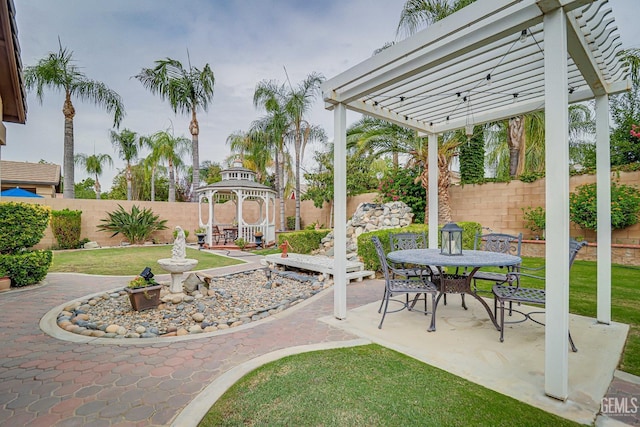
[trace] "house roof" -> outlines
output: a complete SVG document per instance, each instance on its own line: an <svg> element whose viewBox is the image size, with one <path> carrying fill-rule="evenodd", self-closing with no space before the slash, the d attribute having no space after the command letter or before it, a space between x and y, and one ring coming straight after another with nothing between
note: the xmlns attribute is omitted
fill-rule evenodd
<svg viewBox="0 0 640 427"><path fill-rule="evenodd" d="M61 175L61 169L60 165L53 164L10 161L4 160L0 162L0 172L1 182L6 185L9 184L21 184L48 185L59 186Z"/></svg>
<svg viewBox="0 0 640 427"><path fill-rule="evenodd" d="M22 75L22 65L20 57L20 48L18 38L18 32L15 17L15 7L12 0L0 0L0 95L2 99L2 105L3 109L2 120L6 122L11 122L24 124L26 120L26 113L27 109L24 83Z"/></svg>

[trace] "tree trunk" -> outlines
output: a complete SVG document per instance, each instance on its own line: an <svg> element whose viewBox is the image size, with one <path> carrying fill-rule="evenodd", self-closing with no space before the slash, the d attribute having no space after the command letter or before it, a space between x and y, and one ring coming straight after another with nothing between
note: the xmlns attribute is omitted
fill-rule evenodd
<svg viewBox="0 0 640 427"><path fill-rule="evenodd" d="M300 203L301 205L300 198L301 198L300 191L300 160L301 144L299 132L296 136L295 147L295 209L295 230L300 230Z"/></svg>
<svg viewBox="0 0 640 427"><path fill-rule="evenodd" d="M151 201L155 201L155 166L152 166L151 177Z"/></svg>
<svg viewBox="0 0 640 427"><path fill-rule="evenodd" d="M168 201L171 202L175 202L175 178L173 162L169 161L169 188Z"/></svg>
<svg viewBox="0 0 640 427"><path fill-rule="evenodd" d="M127 184L127 200L130 201L132 200L132 177L131 164L127 163L125 175L126 180Z"/></svg>
<svg viewBox="0 0 640 427"><path fill-rule="evenodd" d="M524 169L524 157L526 148L525 125L525 116L517 116L509 119L508 124L507 141L509 149L509 173L512 178L520 175Z"/></svg>
<svg viewBox="0 0 640 427"><path fill-rule="evenodd" d="M196 116L195 107L192 111L192 119L189 127L192 137L192 181L191 196L190 198L192 202L197 202L197 196L196 191L199 187L200 182L199 169L199 125Z"/></svg>
<svg viewBox="0 0 640 427"><path fill-rule="evenodd" d="M98 179L98 175L96 173L95 178L95 183L94 187L96 192L96 198L98 201L101 197L101 187Z"/></svg>
<svg viewBox="0 0 640 427"><path fill-rule="evenodd" d="M279 199L280 207L280 231L284 231L285 227L284 216L285 218L284 209L284 205L283 190L281 173L280 154L276 147L275 158L275 185L277 194Z"/></svg>
<svg viewBox="0 0 640 427"><path fill-rule="evenodd" d="M450 196L449 192L450 178L450 174L448 162L439 155L438 168L439 168L438 187L438 208L439 224L445 224L452 221L451 212L452 214L450 203Z"/></svg>
<svg viewBox="0 0 640 427"><path fill-rule="evenodd" d="M64 133L64 145L63 168L64 173L63 186L63 197L66 199L75 199L74 164L74 136L73 121L75 114L75 110L71 101L69 92L67 93L63 108L63 113L65 118Z"/></svg>

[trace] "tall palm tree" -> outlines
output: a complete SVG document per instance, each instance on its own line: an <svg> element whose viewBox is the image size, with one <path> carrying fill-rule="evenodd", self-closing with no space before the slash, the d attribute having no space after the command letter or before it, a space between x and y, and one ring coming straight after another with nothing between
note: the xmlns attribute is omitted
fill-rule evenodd
<svg viewBox="0 0 640 427"><path fill-rule="evenodd" d="M124 107L120 96L114 91L108 88L104 83L88 79L75 63L72 57L72 52L63 47L59 41L59 51L55 53L51 52L46 57L39 60L35 66L29 66L24 69L25 86L29 89L35 89L38 100L42 104L45 87L63 92L65 97L62 110L65 119L64 134L64 155L63 160L64 182L63 196L72 200L75 196L74 187L74 130L73 123L75 112L72 96L84 101L89 101L100 107L104 107L106 111L114 114L114 126L118 127L125 114Z"/></svg>
<svg viewBox="0 0 640 427"><path fill-rule="evenodd" d="M399 153L405 152L406 148L412 145L416 137L415 131L405 127L385 121L381 119L364 116L348 128L347 133L347 147L357 146L361 150L372 150L379 155L387 154L391 154L392 158L392 164L394 168L399 168Z"/></svg>
<svg viewBox="0 0 640 427"><path fill-rule="evenodd" d="M199 173L199 126L197 118L197 110L201 109L206 112L213 98L215 79L213 71L207 63L202 70L190 64L187 70L179 61L169 58L162 60L155 61L156 66L152 68L143 68L141 72L135 76L145 87L155 94L159 94L162 100L168 99L174 113L181 113L192 114L189 129L192 136L192 145L191 149L192 159L192 185L194 190L198 188L200 180ZM196 201L196 193L192 190L192 201Z"/></svg>
<svg viewBox="0 0 640 427"><path fill-rule="evenodd" d="M289 124L281 94L284 90L278 82L265 80L258 83L254 92L254 97L253 102L255 107L265 109L266 115L253 122L251 126L251 132L259 132L262 137L256 141L262 146L264 150L273 153L275 166L275 182L276 190L280 203L280 231L285 229L284 189L285 185L284 174L285 139Z"/></svg>
<svg viewBox="0 0 640 427"><path fill-rule="evenodd" d="M113 166L112 158L107 154L97 154L89 155L82 153L78 153L75 157L75 163L77 163L84 167L86 172L95 176L94 188L96 193L96 199L101 199L101 187L99 181L99 177L103 172L103 166L106 164Z"/></svg>
<svg viewBox="0 0 640 427"><path fill-rule="evenodd" d="M264 147L263 141L268 140L268 136L262 132L258 131L249 132L237 131L227 137L226 143L230 146L231 152L240 156L244 166L255 171L258 182L264 183L268 175L267 168L273 165L272 159L272 152Z"/></svg>
<svg viewBox="0 0 640 427"><path fill-rule="evenodd" d="M161 160L157 149L155 149L155 141L151 137L145 136L141 136L139 140L141 146L148 147L152 152L146 156L143 162L144 168L150 172L150 200L155 202L155 191L156 173L159 170L164 170L163 166L159 164Z"/></svg>
<svg viewBox="0 0 640 427"><path fill-rule="evenodd" d="M175 202L176 197L176 169L180 167L184 164L182 156L188 154L190 150L189 139L182 137L175 137L167 131L159 131L149 137L150 141L149 143L152 147L152 156L162 161L166 161L168 165L169 175L169 191L168 202Z"/></svg>
<svg viewBox="0 0 640 427"><path fill-rule="evenodd" d="M137 159L141 143L136 133L128 129L124 129L119 133L112 130L110 132L110 139L114 148L117 152L120 158L126 162L126 169L125 176L127 183L127 200L132 200L132 176L133 178L131 167L133 162Z"/></svg>

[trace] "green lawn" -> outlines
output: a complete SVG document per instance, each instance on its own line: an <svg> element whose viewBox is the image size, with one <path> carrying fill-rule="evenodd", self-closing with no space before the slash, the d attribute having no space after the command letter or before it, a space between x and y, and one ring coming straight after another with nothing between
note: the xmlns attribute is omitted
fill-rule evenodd
<svg viewBox="0 0 640 427"><path fill-rule="evenodd" d="M364 346L305 353L284 358L265 365L248 374L228 390L214 405L199 426L458 426L574 426L579 425L436 368L389 349L373 344Z"/></svg>
<svg viewBox="0 0 640 427"><path fill-rule="evenodd" d="M124 247L87 250L61 251L54 251L53 262L49 272L70 272L103 275L137 275L148 265L156 275L165 273L156 262L160 258L171 258L172 245L153 245L155 246ZM197 259L198 263L195 269L202 270L238 264L242 263L242 260L224 257L187 247L187 258Z"/></svg>

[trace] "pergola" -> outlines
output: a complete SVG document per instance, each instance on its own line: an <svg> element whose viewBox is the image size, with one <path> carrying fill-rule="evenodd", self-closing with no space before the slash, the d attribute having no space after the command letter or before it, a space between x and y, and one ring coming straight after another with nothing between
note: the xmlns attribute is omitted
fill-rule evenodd
<svg viewBox="0 0 640 427"><path fill-rule="evenodd" d="M565 401L568 396L569 254L569 168L568 105L595 98L596 121L598 224L597 321L609 325L611 318L611 260L609 122L609 96L630 89L627 71L619 61L621 43L607 0L479 0L467 7L325 82L322 87L326 108L334 112L335 175L334 179L335 221L335 263L334 314L339 319L346 319L346 108L411 128L428 137L429 203L429 227L435 230L438 222L437 177L437 142L439 134L468 126L498 121L538 110L545 110L546 214L546 276L545 391L548 396ZM429 233L429 247L437 248L437 233Z"/></svg>

